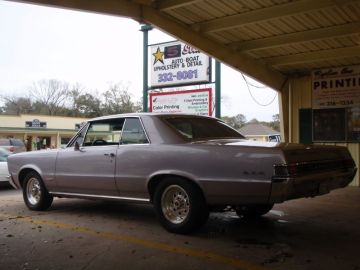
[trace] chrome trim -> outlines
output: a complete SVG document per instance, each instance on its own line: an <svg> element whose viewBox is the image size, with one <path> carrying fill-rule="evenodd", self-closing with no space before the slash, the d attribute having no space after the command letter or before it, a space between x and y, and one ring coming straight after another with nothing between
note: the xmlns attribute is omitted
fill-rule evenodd
<svg viewBox="0 0 360 270"><path fill-rule="evenodd" d="M136 201L141 202L150 202L150 199L142 198L131 197L113 196L100 195L88 194L74 193L56 192L48 192L51 194L55 196L68 196L75 197L94 198L106 199L119 200Z"/></svg>
<svg viewBox="0 0 360 270"><path fill-rule="evenodd" d="M122 126L121 135L122 136L123 130L125 126L126 120L130 118L133 119L138 119L141 125L148 142L146 143L142 143L130 144L133 145L149 145L152 143L151 142L148 135L144 125L141 117L139 116L124 116L118 115L117 117L109 118L102 119L93 121L89 121L81 130L83 130L86 125L87 127L87 128L84 135L84 142L86 137L90 126L92 125L90 124L97 123L95 122L111 119L124 119L123 128ZM109 146L109 145L88 146L84 146L82 143L80 146L81 149L85 149L88 147L100 147ZM118 144L114 145L110 145L118 147L122 146L124 145L121 143L121 139L123 138L120 137ZM79 132L75 135L76 137L78 133L79 135L80 130ZM73 141L71 140L68 145Z"/></svg>
<svg viewBox="0 0 360 270"><path fill-rule="evenodd" d="M177 185L169 185L163 192L161 198L161 207L164 217L169 221L174 224L180 224L185 221L189 214L190 210L190 200L189 196L185 190L181 186Z"/></svg>
<svg viewBox="0 0 360 270"><path fill-rule="evenodd" d="M42 189L40 185L39 179L36 177L32 177L25 183L27 183L25 188L24 186L27 202L34 206L39 204L43 195L42 194Z"/></svg>

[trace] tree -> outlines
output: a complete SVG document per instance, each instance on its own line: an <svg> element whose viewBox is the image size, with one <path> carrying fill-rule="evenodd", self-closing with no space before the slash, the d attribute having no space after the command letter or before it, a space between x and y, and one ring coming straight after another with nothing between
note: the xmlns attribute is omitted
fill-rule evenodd
<svg viewBox="0 0 360 270"><path fill-rule="evenodd" d="M229 116L222 117L222 120L226 122L229 125L236 129L238 129L242 127L246 122L246 117L242 114L238 114L238 115L231 117L227 117Z"/></svg>
<svg viewBox="0 0 360 270"><path fill-rule="evenodd" d="M280 131L280 115L278 114L276 114L272 116L273 121L269 123L269 126L275 130L278 131Z"/></svg>
<svg viewBox="0 0 360 270"><path fill-rule="evenodd" d="M108 114L117 114L124 113L137 112L141 110L141 106L139 106L139 103L135 104L132 100L132 95L128 91L128 87L123 85L121 82L116 84L110 85L110 88L103 94L105 101L103 105L103 113Z"/></svg>
<svg viewBox="0 0 360 270"><path fill-rule="evenodd" d="M34 84L30 90L30 98L20 97L12 97L8 96L0 97L5 102L0 108L0 114L11 114L32 113L48 115L83 117L90 118L108 114L115 114L141 111L142 107L141 101L137 102L132 100L132 95L128 92L128 87L120 83L112 85L109 88L102 96L96 95L86 92L85 88L79 84L75 84L71 86L66 82L55 80L42 80Z"/></svg>
<svg viewBox="0 0 360 270"><path fill-rule="evenodd" d="M53 79L49 80L43 80L36 82L30 90L31 97L34 101L34 105L36 113L42 113L50 115L57 115L58 111L59 111L64 107L69 96L69 83Z"/></svg>
<svg viewBox="0 0 360 270"><path fill-rule="evenodd" d="M100 116L102 115L101 104L101 100L88 93L85 93L75 98L75 109L78 114L84 117L91 117L89 118Z"/></svg>
<svg viewBox="0 0 360 270"><path fill-rule="evenodd" d="M32 113L33 111L32 103L30 99L30 98L19 97L9 96L2 96L1 99L4 100L4 105L1 110L3 114L13 114L17 115L21 114Z"/></svg>

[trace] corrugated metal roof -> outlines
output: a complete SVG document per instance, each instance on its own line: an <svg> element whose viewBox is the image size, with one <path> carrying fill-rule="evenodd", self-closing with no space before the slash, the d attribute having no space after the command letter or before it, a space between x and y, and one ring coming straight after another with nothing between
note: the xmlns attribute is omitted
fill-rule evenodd
<svg viewBox="0 0 360 270"><path fill-rule="evenodd" d="M98 12L129 17L144 23L149 23L183 40L225 63L251 76L276 89L280 89L284 84L288 76L295 75L309 74L312 69L345 65L360 64L360 0L114 0L91 1L75 0L24 0L21 2L30 2L47 5Z"/></svg>
<svg viewBox="0 0 360 270"><path fill-rule="evenodd" d="M283 0L241 0L217 1L213 0L183 1L181 7L174 4L182 1L155 1L158 6L167 2L167 8L159 11L198 31L216 42L226 45L230 48L247 55L252 58L261 60L276 70L287 75L297 73L309 73L312 69L332 66L360 64L359 60L360 52L360 0L350 1L341 1L319 0L315 1L299 0L295 1ZM350 53L338 54L330 59L326 59L314 57L314 52L329 52L340 47L344 53L348 47ZM304 62L298 61L294 56L304 56ZM275 38L275 44L267 43L267 39ZM289 59L277 58L291 55ZM309 58L306 53L313 53ZM289 36L291 33L294 37Z"/></svg>

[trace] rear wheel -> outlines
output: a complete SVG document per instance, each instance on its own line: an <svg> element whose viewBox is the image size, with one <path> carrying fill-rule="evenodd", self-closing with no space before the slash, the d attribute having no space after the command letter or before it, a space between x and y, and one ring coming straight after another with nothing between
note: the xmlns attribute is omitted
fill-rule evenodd
<svg viewBox="0 0 360 270"><path fill-rule="evenodd" d="M26 175L24 180L23 187L23 198L26 205L30 210L44 210L48 209L51 205L53 201L53 196L49 194L44 185L40 176L35 172L31 172Z"/></svg>
<svg viewBox="0 0 360 270"><path fill-rule="evenodd" d="M206 221L209 215L209 211L202 193L200 189L193 184L183 179L176 177L171 177L163 180L158 186L155 191L154 198L154 207L159 220L163 227L170 232L184 234L192 232L202 226Z"/></svg>
<svg viewBox="0 0 360 270"><path fill-rule="evenodd" d="M254 218L259 217L268 213L272 208L274 204L258 204L260 205L255 205L239 206L235 208L235 210L238 216L241 217L250 218Z"/></svg>

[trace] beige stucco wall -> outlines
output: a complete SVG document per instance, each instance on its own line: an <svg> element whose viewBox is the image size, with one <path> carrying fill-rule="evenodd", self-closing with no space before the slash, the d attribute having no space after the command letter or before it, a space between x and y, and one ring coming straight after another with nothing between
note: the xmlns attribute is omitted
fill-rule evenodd
<svg viewBox="0 0 360 270"><path fill-rule="evenodd" d="M25 121L32 121L37 118L41 122L47 122L47 129L75 129L75 124L80 124L81 122L85 122L88 120L85 118L63 117L56 116L34 115L21 115L17 116L17 115L12 116L4 115L0 115L0 127L16 127L25 128Z"/></svg>
<svg viewBox="0 0 360 270"><path fill-rule="evenodd" d="M289 142L294 142L298 143L300 138L299 123L299 109L312 107L311 79L310 75L305 77L298 78L290 80L290 86L288 90L290 92L285 96L289 96L289 104L291 104L289 112ZM356 164L359 169L360 159L360 143L333 143L333 145L339 145L346 146L349 150L356 163ZM360 186L359 175L359 171L355 177L352 183L353 186Z"/></svg>
<svg viewBox="0 0 360 270"><path fill-rule="evenodd" d="M51 147L57 148L61 146L61 139L67 139L72 137L76 133L75 126L76 124L80 124L89 120L85 118L65 117L40 115L39 115L0 115L0 137L11 137L23 140L25 143L27 138L31 137L32 142L35 142L37 138L43 138L45 137L50 138L50 142ZM33 121L35 118L41 122L46 122L48 128L25 128L25 121ZM31 149L34 149L34 147L31 142Z"/></svg>

